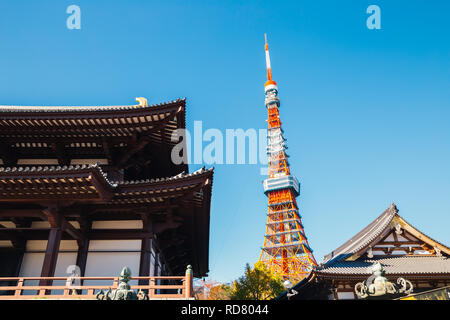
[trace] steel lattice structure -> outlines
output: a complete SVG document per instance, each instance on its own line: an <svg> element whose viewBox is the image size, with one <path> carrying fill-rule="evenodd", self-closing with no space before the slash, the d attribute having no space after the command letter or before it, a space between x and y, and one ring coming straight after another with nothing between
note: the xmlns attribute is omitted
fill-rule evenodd
<svg viewBox="0 0 450 320"><path fill-rule="evenodd" d="M286 140L283 135L279 113L280 101L278 97L278 90L276 82L272 78L269 51L266 37L265 47L267 71L267 81L265 85L265 102L268 112L268 144L267 151L269 159L269 177L264 182L264 190L269 199L266 229L264 243L259 260L263 262L268 268L285 279L294 282L298 281L305 277L311 270L317 264L307 240L296 200L300 193L300 185L295 176L291 174L286 149Z"/></svg>

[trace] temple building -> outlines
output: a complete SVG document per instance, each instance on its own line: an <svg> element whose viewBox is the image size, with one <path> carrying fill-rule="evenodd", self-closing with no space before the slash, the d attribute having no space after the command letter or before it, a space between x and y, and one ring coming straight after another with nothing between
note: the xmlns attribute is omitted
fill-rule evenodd
<svg viewBox="0 0 450 320"><path fill-rule="evenodd" d="M177 129L185 129L185 98L156 105L148 105L145 98L137 98L139 104L127 106L45 106L0 106L0 277L42 277L67 276L69 266L77 265L82 276L117 276L124 266L128 266L134 276L171 275L185 274L186 266L191 265L195 277L207 276L208 271L210 210L213 176L213 170L204 168L189 174L187 164L174 164L171 159L172 148L177 142ZM38 283L47 284L45 278Z"/></svg>
<svg viewBox="0 0 450 320"><path fill-rule="evenodd" d="M403 290L397 290L400 284L409 283L410 287L404 294L426 292L440 288L444 288L450 285L450 248L426 235L414 227L398 214L398 210L393 203L388 209L366 227L342 245L324 257L324 261L313 269L306 278L295 285L276 299L305 300L327 299L331 300L354 299L361 299L361 289L367 292L362 297L376 296L376 291L386 284L387 291L396 291L395 294L377 295L377 298L387 298L400 297Z"/></svg>

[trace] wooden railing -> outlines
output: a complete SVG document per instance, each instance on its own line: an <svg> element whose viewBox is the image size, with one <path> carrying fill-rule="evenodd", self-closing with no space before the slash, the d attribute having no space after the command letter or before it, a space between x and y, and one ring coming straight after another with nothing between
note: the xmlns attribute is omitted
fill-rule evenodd
<svg viewBox="0 0 450 320"><path fill-rule="evenodd" d="M0 277L0 300L44 299L95 299L96 294L102 289L105 293L108 289L115 290L120 282L118 277ZM139 291L139 289L148 294L149 299L194 299L192 274L187 272L185 276L153 276L131 277L130 281L137 280L142 284L136 285L130 285L131 289ZM79 283L95 280L110 281L111 285L73 285L75 279ZM27 285L26 282L33 281L46 281L50 283L60 280L65 281L65 285Z"/></svg>

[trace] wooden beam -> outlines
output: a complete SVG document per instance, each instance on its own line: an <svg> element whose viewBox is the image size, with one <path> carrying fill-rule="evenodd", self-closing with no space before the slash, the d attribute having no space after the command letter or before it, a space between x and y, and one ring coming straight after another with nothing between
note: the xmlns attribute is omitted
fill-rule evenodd
<svg viewBox="0 0 450 320"><path fill-rule="evenodd" d="M111 147L111 143L104 137L102 140L102 146L104 150L109 165L114 166L114 163L115 157L113 157L113 152Z"/></svg>
<svg viewBox="0 0 450 320"><path fill-rule="evenodd" d="M79 230L78 230L64 218L64 217L58 210L57 206L53 205L54 206L49 206L48 208L43 210L44 215L46 216L52 228L57 228L62 230L63 231L67 232L72 238L76 240L81 240L82 236Z"/></svg>
<svg viewBox="0 0 450 320"><path fill-rule="evenodd" d="M102 200L108 201L112 198L113 194L113 193L110 188L107 187L104 181L99 179L96 175L92 174L90 176L91 182L95 187L99 195Z"/></svg>
<svg viewBox="0 0 450 320"><path fill-rule="evenodd" d="M19 217L42 218L40 219L46 218L42 211L42 209L0 209L0 218L15 218Z"/></svg>
<svg viewBox="0 0 450 320"><path fill-rule="evenodd" d="M89 238L92 240L115 240L138 239L142 239L153 236L153 233L147 232L142 231L142 229L92 229L89 233Z"/></svg>
<svg viewBox="0 0 450 320"><path fill-rule="evenodd" d="M18 157L16 153L12 148L10 143L0 143L0 151L1 157L5 166L12 167L17 165Z"/></svg>
<svg viewBox="0 0 450 320"><path fill-rule="evenodd" d="M73 239L77 240L77 241L82 239L83 237L80 231L76 229L73 225L63 218L63 222L62 226L63 230L64 231L70 235Z"/></svg>
<svg viewBox="0 0 450 320"><path fill-rule="evenodd" d="M150 133L156 132L160 130L181 111L179 108L178 110L172 111L169 116L165 117L162 121L160 121L158 125L151 130L146 132L146 135L142 135L135 140L130 146L123 155L121 159L117 162L119 167L123 167L130 158L135 154L144 148L147 144L151 142Z"/></svg>

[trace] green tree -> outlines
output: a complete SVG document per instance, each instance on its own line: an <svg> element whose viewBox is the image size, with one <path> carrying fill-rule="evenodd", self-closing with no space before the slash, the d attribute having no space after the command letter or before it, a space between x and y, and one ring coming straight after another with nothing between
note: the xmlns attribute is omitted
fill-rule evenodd
<svg viewBox="0 0 450 320"><path fill-rule="evenodd" d="M244 275L234 282L231 299L236 300L266 300L274 298L286 290L283 285L282 278L276 275L261 262L255 263L254 268L250 268L250 264L246 264L246 270Z"/></svg>

